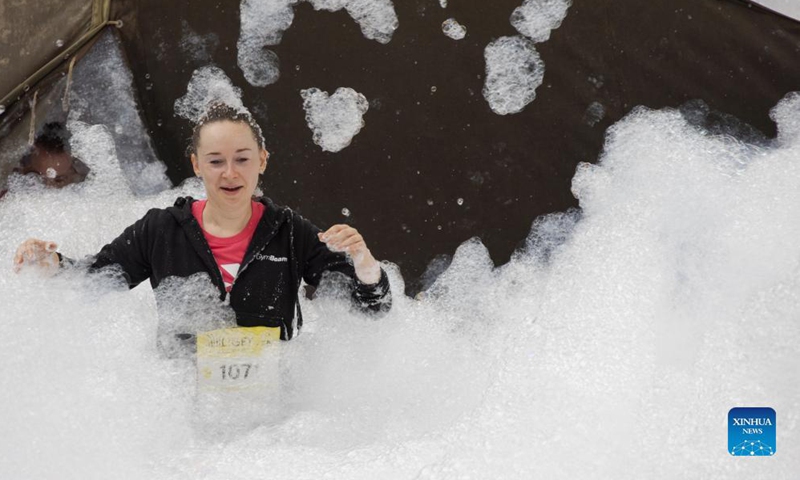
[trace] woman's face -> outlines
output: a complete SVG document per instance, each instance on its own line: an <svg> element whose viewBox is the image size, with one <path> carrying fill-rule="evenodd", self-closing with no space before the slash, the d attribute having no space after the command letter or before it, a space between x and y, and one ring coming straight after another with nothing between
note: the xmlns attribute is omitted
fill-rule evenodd
<svg viewBox="0 0 800 480"><path fill-rule="evenodd" d="M220 208L233 208L248 205L257 185L259 174L264 172L267 162L267 152L259 147L249 126L243 122L217 121L201 127L196 153L191 158L195 174L202 178L209 202Z"/></svg>

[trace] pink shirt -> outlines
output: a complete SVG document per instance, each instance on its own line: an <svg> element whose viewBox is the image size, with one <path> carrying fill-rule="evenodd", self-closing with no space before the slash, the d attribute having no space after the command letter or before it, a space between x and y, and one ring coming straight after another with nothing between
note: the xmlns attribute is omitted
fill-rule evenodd
<svg viewBox="0 0 800 480"><path fill-rule="evenodd" d="M192 214L196 218L211 249L213 255L222 275L226 290L230 291L248 247L251 241L257 225L266 207L261 203L253 201L251 218L243 230L232 237L218 237L210 234L203 227L202 215L206 204L206 200L197 200L192 205Z"/></svg>

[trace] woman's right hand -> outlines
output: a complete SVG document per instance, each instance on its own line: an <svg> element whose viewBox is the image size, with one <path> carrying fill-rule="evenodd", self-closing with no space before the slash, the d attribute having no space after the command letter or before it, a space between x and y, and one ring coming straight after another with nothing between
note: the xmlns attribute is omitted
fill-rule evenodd
<svg viewBox="0 0 800 480"><path fill-rule="evenodd" d="M31 265L53 271L57 269L59 264L59 258L56 252L57 244L53 242L36 239L28 239L19 246L13 259L14 271L18 273L24 265Z"/></svg>

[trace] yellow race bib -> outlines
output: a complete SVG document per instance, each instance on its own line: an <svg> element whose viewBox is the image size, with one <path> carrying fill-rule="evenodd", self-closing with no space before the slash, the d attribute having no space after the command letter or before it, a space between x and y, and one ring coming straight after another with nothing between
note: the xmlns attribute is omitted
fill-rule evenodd
<svg viewBox="0 0 800 480"><path fill-rule="evenodd" d="M253 388L277 383L278 377L278 369L277 344L280 340L280 327L238 327L221 329L200 333L197 337L197 359L198 387L202 390L236 390Z"/></svg>

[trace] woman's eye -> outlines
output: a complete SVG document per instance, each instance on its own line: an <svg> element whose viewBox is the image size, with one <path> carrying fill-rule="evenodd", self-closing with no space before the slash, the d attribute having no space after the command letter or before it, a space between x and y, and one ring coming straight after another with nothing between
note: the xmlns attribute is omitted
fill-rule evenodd
<svg viewBox="0 0 800 480"><path fill-rule="evenodd" d="M246 162L250 159L246 157L242 157L237 159L237 162L242 163Z"/></svg>
<svg viewBox="0 0 800 480"><path fill-rule="evenodd" d="M208 162L212 165L220 165L224 162L220 159L213 159Z"/></svg>

